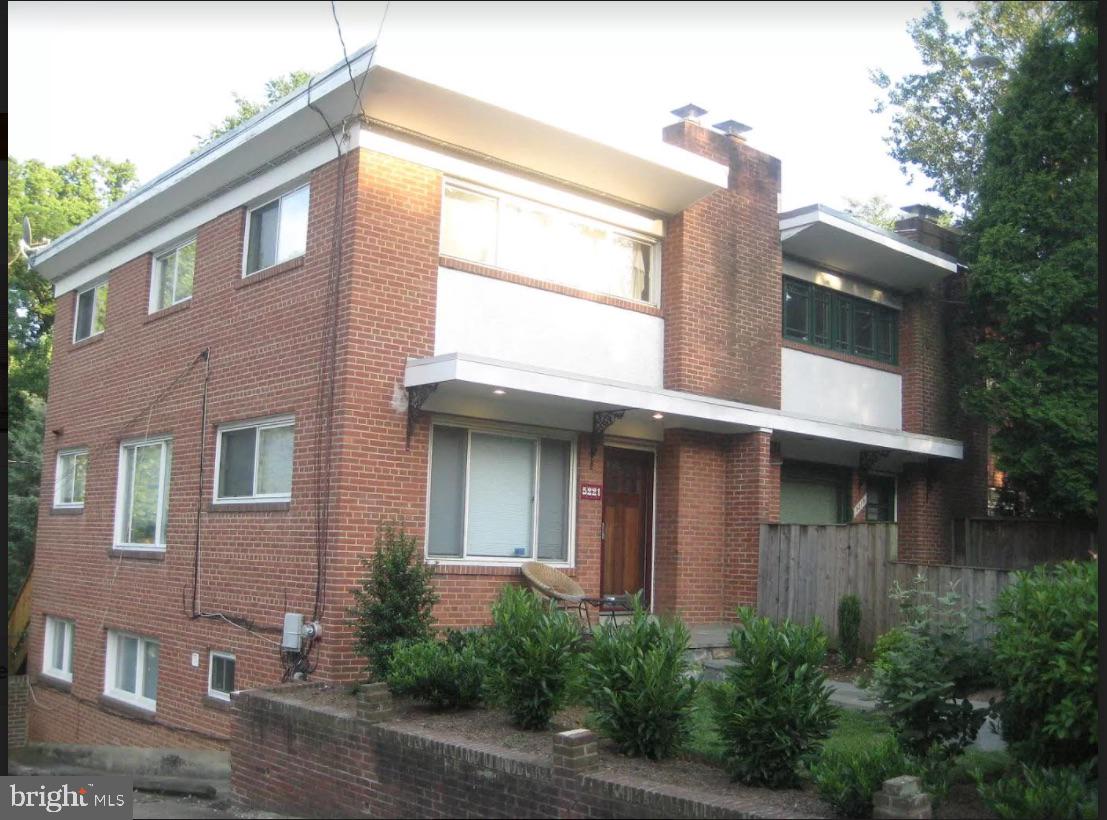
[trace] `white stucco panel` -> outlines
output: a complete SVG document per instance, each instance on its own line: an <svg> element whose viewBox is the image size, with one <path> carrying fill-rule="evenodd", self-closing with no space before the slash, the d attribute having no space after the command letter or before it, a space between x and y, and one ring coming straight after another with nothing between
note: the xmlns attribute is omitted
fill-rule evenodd
<svg viewBox="0 0 1107 820"><path fill-rule="evenodd" d="M465 353L533 366L652 387L662 387L663 320L658 317L473 274L440 267L438 276L435 354Z"/></svg>
<svg viewBox="0 0 1107 820"><path fill-rule="evenodd" d="M787 413L898 430L902 428L902 379L900 375L797 350L782 348L782 375L781 409Z"/></svg>

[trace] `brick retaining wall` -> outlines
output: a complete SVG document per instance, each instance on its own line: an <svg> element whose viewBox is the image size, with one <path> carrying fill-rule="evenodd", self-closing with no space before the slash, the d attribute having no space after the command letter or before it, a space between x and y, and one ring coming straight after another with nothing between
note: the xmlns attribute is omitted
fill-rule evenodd
<svg viewBox="0 0 1107 820"><path fill-rule="evenodd" d="M234 733L231 745L232 792L240 805L312 817L553 817L738 818L798 816L779 808L759 805L757 797L711 794L654 782L631 774L604 771L582 772L565 764L565 752L546 755L518 752L473 742L406 723L373 723L336 707L308 705L289 696L308 684L295 684L240 693L235 699ZM579 745L563 734L561 747Z"/></svg>
<svg viewBox="0 0 1107 820"><path fill-rule="evenodd" d="M7 683L8 749L23 747L27 744L27 717L28 683L26 675L8 677Z"/></svg>

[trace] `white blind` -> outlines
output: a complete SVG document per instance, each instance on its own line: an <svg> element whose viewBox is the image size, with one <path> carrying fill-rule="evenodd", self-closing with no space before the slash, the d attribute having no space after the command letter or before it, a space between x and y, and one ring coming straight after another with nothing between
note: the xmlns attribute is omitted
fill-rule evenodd
<svg viewBox="0 0 1107 820"><path fill-rule="evenodd" d="M476 433L471 435L468 529L468 555L523 558L531 556L534 497L535 445L534 440Z"/></svg>
<svg viewBox="0 0 1107 820"><path fill-rule="evenodd" d="M570 442L562 440L543 439L541 443L538 540L538 560L563 561L567 559L568 507L568 482L570 458Z"/></svg>
<svg viewBox="0 0 1107 820"><path fill-rule="evenodd" d="M430 504L428 523L428 554L435 556L461 557L464 516L465 472L467 431L461 428L447 427L435 427L433 433L431 473Z"/></svg>

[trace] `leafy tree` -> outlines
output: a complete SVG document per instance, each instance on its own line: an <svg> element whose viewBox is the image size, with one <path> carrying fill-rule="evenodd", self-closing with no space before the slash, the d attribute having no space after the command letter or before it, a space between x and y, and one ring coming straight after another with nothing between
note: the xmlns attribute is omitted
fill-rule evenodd
<svg viewBox="0 0 1107 820"><path fill-rule="evenodd" d="M893 230L898 217L899 209L895 208L884 196L878 194L865 199L846 198L847 206L845 210L854 217L873 225L889 230Z"/></svg>
<svg viewBox="0 0 1107 820"><path fill-rule="evenodd" d="M968 308L977 339L965 400L967 407L994 425L993 450L1010 486L1024 495L1031 513L1044 516L1093 518L1097 502L1097 167L1097 35L1094 3L1066 3L1031 40L1018 63L989 130L977 181L978 207L968 226L969 239L963 252L970 267Z"/></svg>
<svg viewBox="0 0 1107 820"><path fill-rule="evenodd" d="M26 577L33 555L41 471L41 448L44 431L45 406L41 398L32 395L24 398L24 412L12 418L8 436L8 463L7 467L8 501L8 605L9 611Z"/></svg>
<svg viewBox="0 0 1107 820"><path fill-rule="evenodd" d="M236 110L225 117L222 122L211 127L207 136L195 135L198 143L193 152L197 151L229 132L289 94L306 85L313 75L309 72L296 70L267 81L265 88L265 101L261 102L245 98L236 92L232 92Z"/></svg>
<svg viewBox="0 0 1107 820"><path fill-rule="evenodd" d="M1022 2L974 2L971 12L958 14L966 24L963 30L952 30L939 2L933 1L927 12L909 24L908 31L926 68L922 73L910 74L895 82L882 70L871 71L871 79L883 92L874 109L878 113L891 109L891 132L886 139L892 157L900 163L902 171L910 177L909 167L915 168L932 181L931 189L950 203L971 213L975 204L976 179L981 167L986 128L1010 79L1005 67L1014 66L1028 41L1042 24L1057 17L1065 3L1037 0ZM1001 61L993 66L973 64L982 55Z"/></svg>
<svg viewBox="0 0 1107 820"><path fill-rule="evenodd" d="M63 165L49 166L36 160L22 161L8 156L8 393L9 431L8 499L9 521L8 536L9 604L21 585L32 558L36 520L43 422L55 307L52 286L28 267L27 261L19 252L23 216L29 217L37 240L44 237L55 239L127 194L135 186L135 168L129 161L117 162L99 156L75 157Z"/></svg>

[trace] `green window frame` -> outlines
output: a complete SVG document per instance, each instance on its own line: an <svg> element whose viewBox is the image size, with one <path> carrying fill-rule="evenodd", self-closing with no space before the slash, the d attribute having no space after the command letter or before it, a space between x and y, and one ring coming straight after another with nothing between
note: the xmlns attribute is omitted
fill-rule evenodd
<svg viewBox="0 0 1107 820"><path fill-rule="evenodd" d="M898 311L867 300L843 294L832 289L785 277L783 284L782 330L784 338L889 364L898 364Z"/></svg>

